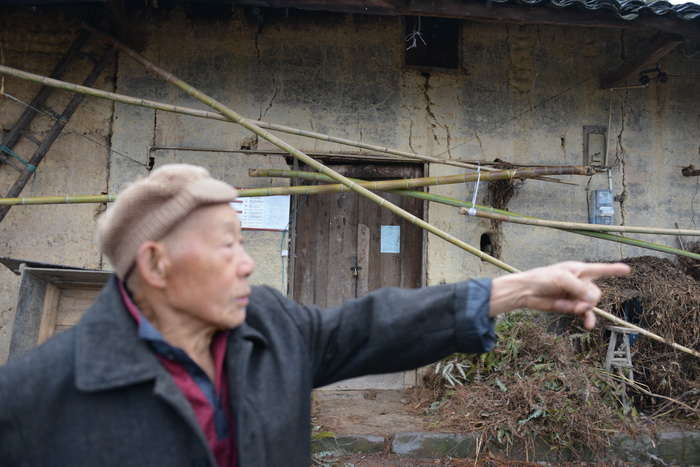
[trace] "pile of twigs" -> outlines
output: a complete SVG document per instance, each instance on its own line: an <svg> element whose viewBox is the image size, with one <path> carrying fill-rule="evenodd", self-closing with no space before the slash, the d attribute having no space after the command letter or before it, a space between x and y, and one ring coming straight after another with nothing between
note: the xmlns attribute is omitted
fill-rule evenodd
<svg viewBox="0 0 700 467"><path fill-rule="evenodd" d="M634 431L627 419L616 415L622 412L616 395L617 387L613 377L603 369L603 361L594 356L582 357L576 349L581 340L590 340L594 334L584 332L559 335L545 332L544 328L528 314L511 314L496 326L499 342L492 352L480 356L456 355L441 363L424 377L424 385L412 391L413 407L429 416L436 429L480 433L484 449L482 454L487 454L492 446L498 450L506 448L531 451L536 438L542 439L561 454L562 459L572 459L585 452L603 453L607 451L611 434L616 433L625 425L624 431Z"/></svg>
<svg viewBox="0 0 700 467"><path fill-rule="evenodd" d="M700 280L700 261L691 258L683 257L679 257L679 260L681 267L685 273L697 280ZM700 253L700 241L693 241L685 245L684 249L691 252L696 253Z"/></svg>
<svg viewBox="0 0 700 467"><path fill-rule="evenodd" d="M488 202L493 208L501 210L507 210L507 206L510 199L517 195L517 190L523 186L524 182L523 180L510 178L512 179L502 179L489 181L488 186ZM501 170L511 170L516 168L515 166L504 161L496 159L497 163L496 167Z"/></svg>
<svg viewBox="0 0 700 467"><path fill-rule="evenodd" d="M486 448L492 443L521 449L537 437L549 440L552 447L574 456L582 451L605 452L612 435L624 431L632 433L653 428L657 421L671 422L686 421L696 424L700 418L700 359L639 335L631 346L635 381L626 381L613 370L606 372L604 365L608 342L607 321L600 320L598 328L590 332L571 326L562 334L551 334L530 315L511 314L497 325L498 343L493 352L479 356L455 355L441 362L428 373L423 386L413 391L414 408L432 417L436 428L481 433ZM700 350L700 282L687 274L679 264L667 259L646 256L622 260L633 268L628 277L602 279L598 284L603 292L600 308L623 318L623 303L635 298L642 306L637 325L694 350ZM622 404L621 388L625 385L632 409Z"/></svg>
<svg viewBox="0 0 700 467"><path fill-rule="evenodd" d="M598 283L603 293L600 307L622 318L623 302L636 297L643 309L639 320L639 325L668 339L695 350L700 350L700 282L684 271L697 271L697 260L683 258L682 263L695 262L692 268L682 267L668 259L645 256L622 260L632 267L632 273L627 277L602 279ZM664 414L691 417L697 421L700 416L700 359L677 351L667 346L641 336L632 344L632 354L635 382L643 386L636 400L637 406L646 413L655 416ZM603 344L606 338L602 327L598 337Z"/></svg>

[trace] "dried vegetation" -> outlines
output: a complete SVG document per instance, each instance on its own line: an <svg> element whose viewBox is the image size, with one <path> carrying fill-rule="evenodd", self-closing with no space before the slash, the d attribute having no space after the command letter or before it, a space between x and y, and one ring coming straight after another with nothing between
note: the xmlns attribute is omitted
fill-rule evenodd
<svg viewBox="0 0 700 467"><path fill-rule="evenodd" d="M585 451L605 452L612 436L620 432L635 433L654 429L658 422L687 422L697 427L700 420L700 359L674 350L669 346L641 336L632 344L635 385L624 384L622 376L605 371L604 365L608 342L607 322L602 322L591 332L585 331L572 322L556 333L548 333L532 314L517 312L497 323L498 344L492 352L478 356L458 354L443 361L426 375L424 385L413 392L413 407L432 418L434 428L481 433L487 446L530 448L533 439L539 437L570 459ZM609 278L599 282L603 295L600 307L623 318L626 300L637 299L643 308L638 325L684 346L700 350L700 284L691 274L699 266L653 257L640 257L623 260L632 266L632 274L624 278ZM622 388L631 402L630 409L622 409Z"/></svg>
<svg viewBox="0 0 700 467"><path fill-rule="evenodd" d="M639 317L639 326L656 333L668 340L696 350L700 350L700 282L692 276L697 273L698 262L686 257L678 263L667 259L654 257L639 257L625 260L632 268L632 274L623 278L608 278L598 282L604 294L601 307L624 318L624 301L636 298L641 305L643 311ZM640 385L637 389L636 406L651 416L671 416L693 420L697 423L700 418L700 359L675 350L669 346L640 336L632 346L635 381ZM697 252L699 244L691 244L687 249ZM597 338L602 341L605 337L601 327Z"/></svg>

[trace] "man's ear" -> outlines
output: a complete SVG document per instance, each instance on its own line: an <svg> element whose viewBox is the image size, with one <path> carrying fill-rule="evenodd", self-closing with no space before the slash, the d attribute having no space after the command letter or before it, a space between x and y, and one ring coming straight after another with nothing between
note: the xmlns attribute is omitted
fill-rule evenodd
<svg viewBox="0 0 700 467"><path fill-rule="evenodd" d="M170 263L166 248L162 243L154 241L149 241L142 244L138 250L135 262L135 266L143 281L149 285L156 288L164 288L166 284L166 278Z"/></svg>

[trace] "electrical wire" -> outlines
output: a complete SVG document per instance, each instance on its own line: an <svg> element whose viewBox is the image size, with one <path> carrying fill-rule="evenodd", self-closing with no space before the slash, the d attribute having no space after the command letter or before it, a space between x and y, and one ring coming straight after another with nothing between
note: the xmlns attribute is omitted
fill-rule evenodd
<svg viewBox="0 0 700 467"><path fill-rule="evenodd" d="M105 145L83 133L71 127L66 120L59 115L48 111L37 108L3 91L0 95L4 96L24 106L49 117L54 120L63 124L65 128L74 133L105 149L110 153L118 155L145 167L147 167L147 165L127 155L113 149Z"/></svg>
<svg viewBox="0 0 700 467"><path fill-rule="evenodd" d="M460 147L480 137L491 133L526 114L531 112L535 109L542 106L548 102L580 86L594 78L594 75L587 78L565 89L530 107L526 110L521 112L514 116L496 125L487 131L478 133L473 137L455 146L454 146L439 154L438 157L451 152Z"/></svg>

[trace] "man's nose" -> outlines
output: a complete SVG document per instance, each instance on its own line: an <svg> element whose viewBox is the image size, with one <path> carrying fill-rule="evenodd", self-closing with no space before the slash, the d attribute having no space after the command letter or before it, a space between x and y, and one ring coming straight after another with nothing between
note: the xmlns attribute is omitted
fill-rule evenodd
<svg viewBox="0 0 700 467"><path fill-rule="evenodd" d="M248 277L254 272L255 268L255 262L251 256L247 252L244 247L242 250L243 257L241 259L240 270L240 274L244 277Z"/></svg>

